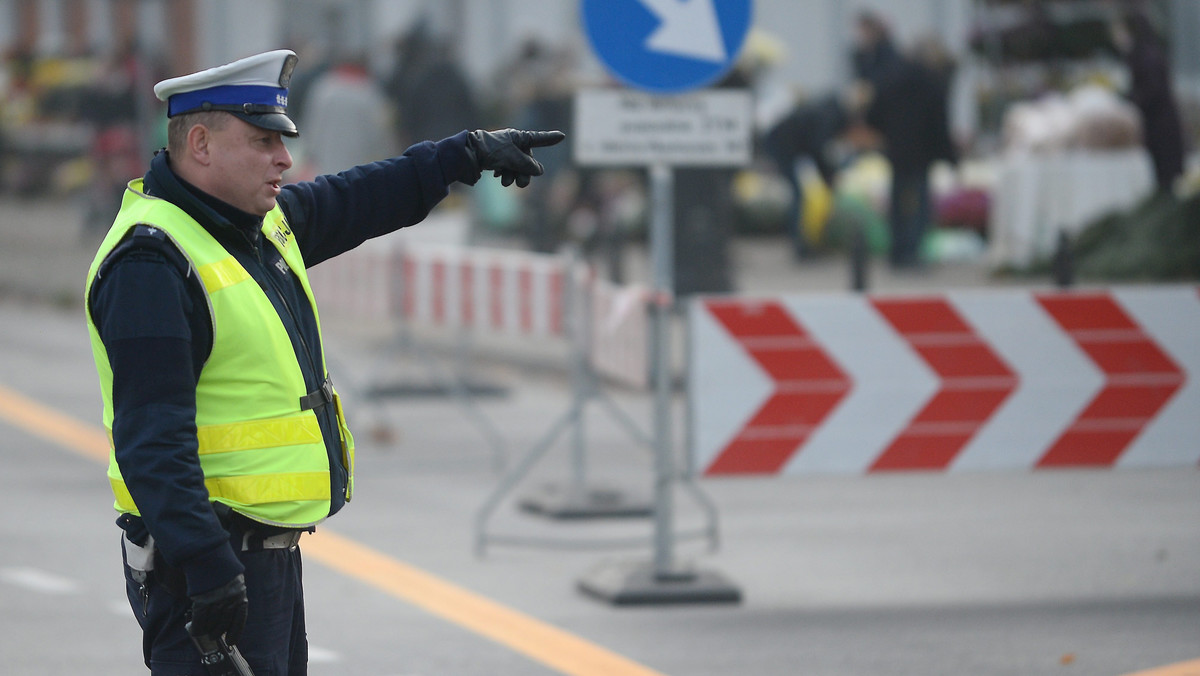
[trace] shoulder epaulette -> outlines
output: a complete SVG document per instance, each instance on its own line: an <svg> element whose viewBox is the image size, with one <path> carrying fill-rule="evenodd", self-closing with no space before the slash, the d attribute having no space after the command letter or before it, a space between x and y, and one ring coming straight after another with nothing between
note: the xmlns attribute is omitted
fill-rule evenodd
<svg viewBox="0 0 1200 676"><path fill-rule="evenodd" d="M128 230L124 238L109 252L96 274L96 278L100 279L109 268L127 254L134 251L151 251L159 254L178 269L181 275L186 279L193 274L190 262L165 231L158 227L146 224L137 224Z"/></svg>

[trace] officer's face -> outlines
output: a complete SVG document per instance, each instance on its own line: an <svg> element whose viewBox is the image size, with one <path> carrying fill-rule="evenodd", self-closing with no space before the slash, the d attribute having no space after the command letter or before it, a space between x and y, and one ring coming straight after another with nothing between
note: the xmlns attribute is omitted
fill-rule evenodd
<svg viewBox="0 0 1200 676"><path fill-rule="evenodd" d="M279 194L283 175L292 165L292 158L284 143L280 133L257 127L231 115L229 122L220 129L211 131L210 147L212 162L213 195L246 212L262 216L272 209Z"/></svg>

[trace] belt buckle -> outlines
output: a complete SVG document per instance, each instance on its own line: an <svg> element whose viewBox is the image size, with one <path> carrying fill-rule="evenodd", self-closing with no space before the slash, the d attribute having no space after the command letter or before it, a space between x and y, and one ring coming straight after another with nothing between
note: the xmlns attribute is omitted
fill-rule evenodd
<svg viewBox="0 0 1200 676"><path fill-rule="evenodd" d="M301 410L314 410L333 402L334 400L334 391L331 379L327 377L321 384L318 389L306 395L300 397L300 404Z"/></svg>
<svg viewBox="0 0 1200 676"><path fill-rule="evenodd" d="M256 551L282 549L292 550L296 548L302 532L297 530L285 532L267 536L251 531L244 534L242 540L242 551L252 552Z"/></svg>
<svg viewBox="0 0 1200 676"><path fill-rule="evenodd" d="M263 539L263 549L281 549L292 550L296 548L302 531L289 531L291 532L280 533Z"/></svg>

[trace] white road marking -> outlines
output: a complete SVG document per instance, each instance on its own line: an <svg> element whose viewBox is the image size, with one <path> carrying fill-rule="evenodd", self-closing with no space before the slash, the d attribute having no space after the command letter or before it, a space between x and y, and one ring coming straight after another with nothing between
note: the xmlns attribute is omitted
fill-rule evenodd
<svg viewBox="0 0 1200 676"><path fill-rule="evenodd" d="M318 647L310 644L308 651L309 663L336 663L341 661L341 657L337 652L327 649Z"/></svg>
<svg viewBox="0 0 1200 676"><path fill-rule="evenodd" d="M41 593L55 595L62 595L78 593L82 587L80 583L71 579L38 569L26 567L6 567L0 569L0 580L13 585Z"/></svg>

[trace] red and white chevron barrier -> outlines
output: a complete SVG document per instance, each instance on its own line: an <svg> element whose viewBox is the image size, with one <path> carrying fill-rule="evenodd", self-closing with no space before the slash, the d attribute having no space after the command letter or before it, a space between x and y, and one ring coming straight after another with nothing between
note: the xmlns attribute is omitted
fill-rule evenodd
<svg viewBox="0 0 1200 676"><path fill-rule="evenodd" d="M858 473L903 470L965 470L1082 467L1197 466L1200 462L1200 289L1193 287L1134 287L1111 290L1038 293L1014 290L984 290L920 296L824 296L696 299L690 309L689 403L691 451L697 471L710 475L749 474Z"/></svg>

